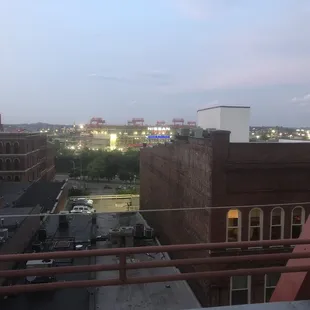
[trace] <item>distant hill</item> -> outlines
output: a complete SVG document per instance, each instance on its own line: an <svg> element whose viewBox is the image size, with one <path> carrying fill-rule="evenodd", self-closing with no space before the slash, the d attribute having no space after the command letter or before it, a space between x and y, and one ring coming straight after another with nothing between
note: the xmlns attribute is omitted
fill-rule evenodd
<svg viewBox="0 0 310 310"><path fill-rule="evenodd" d="M37 123L22 124L5 124L3 125L4 129L4 131L9 131L22 129L28 131L38 131L46 129L54 129L70 127L73 125L52 124L40 122Z"/></svg>

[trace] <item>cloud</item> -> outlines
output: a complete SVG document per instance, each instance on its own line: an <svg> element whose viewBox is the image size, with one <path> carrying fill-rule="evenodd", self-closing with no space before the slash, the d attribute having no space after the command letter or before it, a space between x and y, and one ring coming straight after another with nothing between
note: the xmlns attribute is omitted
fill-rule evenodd
<svg viewBox="0 0 310 310"><path fill-rule="evenodd" d="M127 78L120 76L112 76L95 73L91 73L93 74L89 74L88 77L93 78L99 79L102 80L118 82L130 82L131 80Z"/></svg>
<svg viewBox="0 0 310 310"><path fill-rule="evenodd" d="M302 105L300 106L305 106L310 104L310 93L300 97L296 97L292 98L291 102L292 101L295 104Z"/></svg>
<svg viewBox="0 0 310 310"><path fill-rule="evenodd" d="M151 84L159 86L171 85L173 83L174 79L172 75L165 71L157 70L152 70L150 71L141 73L138 76L139 81L149 83L147 84Z"/></svg>

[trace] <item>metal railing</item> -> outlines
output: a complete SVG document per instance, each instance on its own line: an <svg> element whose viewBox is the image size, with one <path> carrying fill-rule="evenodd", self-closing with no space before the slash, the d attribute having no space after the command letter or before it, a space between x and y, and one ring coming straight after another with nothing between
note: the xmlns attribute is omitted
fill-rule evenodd
<svg viewBox="0 0 310 310"><path fill-rule="evenodd" d="M34 260L104 256L119 255L119 264L104 264L58 267L10 270L0 270L0 277L7 278L64 274L87 272L94 272L115 270L119 270L119 277L105 280L88 280L21 285L7 286L0 287L0 295L8 295L26 292L48 291L58 289L123 285L187 280L220 277L226 277L246 275L253 275L275 273L282 273L310 271L310 266L279 266L250 269L222 270L173 274L145 277L127 277L127 270L152 268L175 267L191 265L225 264L260 261L286 261L289 259L295 259L310 258L310 253L290 253L268 254L258 254L238 256L213 257L151 261L127 263L127 255L155 253L187 251L198 251L233 248L267 247L274 246L303 245L310 244L310 239L287 239L285 240L279 240L251 242L208 243L204 244L192 244L161 246L152 246L125 248L86 250L21 254L0 255L0 262L4 262L8 261L15 262Z"/></svg>

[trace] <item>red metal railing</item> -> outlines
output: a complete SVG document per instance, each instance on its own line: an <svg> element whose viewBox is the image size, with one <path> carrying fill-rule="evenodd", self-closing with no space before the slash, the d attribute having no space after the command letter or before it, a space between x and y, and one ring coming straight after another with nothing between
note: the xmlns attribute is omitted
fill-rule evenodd
<svg viewBox="0 0 310 310"><path fill-rule="evenodd" d="M135 269L156 268L191 265L212 264L219 264L238 263L248 261L275 261L293 259L310 258L310 253L290 253L268 254L258 254L239 256L195 258L191 259L162 260L158 261L131 263L126 262L127 255L152 253L186 251L194 251L235 248L261 247L310 244L310 239L289 239L281 240L250 242L224 243L159 246L151 246L132 248L98 249L97 250L75 251L54 252L23 254L0 255L0 262L7 261L21 261L41 259L73 258L82 257L119 255L119 264L106 264L60 267L11 270L0 270L0 277L7 278L17 277L64 274L67 273L94 272L112 270L119 270L119 277L105 280L88 280L25 285L4 286L0 287L0 295L7 295L25 292L43 291L67 288L92 287L133 284L188 280L195 279L221 277L227 277L243 275L250 275L310 271L310 266L296 266L288 267L284 266L249 269L225 270L175 274L147 277L135 277L127 278L127 270Z"/></svg>

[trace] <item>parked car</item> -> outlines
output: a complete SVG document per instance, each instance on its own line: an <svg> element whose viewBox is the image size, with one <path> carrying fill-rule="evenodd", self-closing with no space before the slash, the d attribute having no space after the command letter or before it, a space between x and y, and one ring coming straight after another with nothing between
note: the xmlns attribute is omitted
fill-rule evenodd
<svg viewBox="0 0 310 310"><path fill-rule="evenodd" d="M74 201L72 204L73 207L78 205L87 206L91 208L93 207L93 203L91 201L93 200L88 200L84 199L86 200L79 199L79 200Z"/></svg>
<svg viewBox="0 0 310 310"><path fill-rule="evenodd" d="M75 205L71 211L72 214L91 214L95 213L95 209L85 206L81 205L77 205L76 207Z"/></svg>

